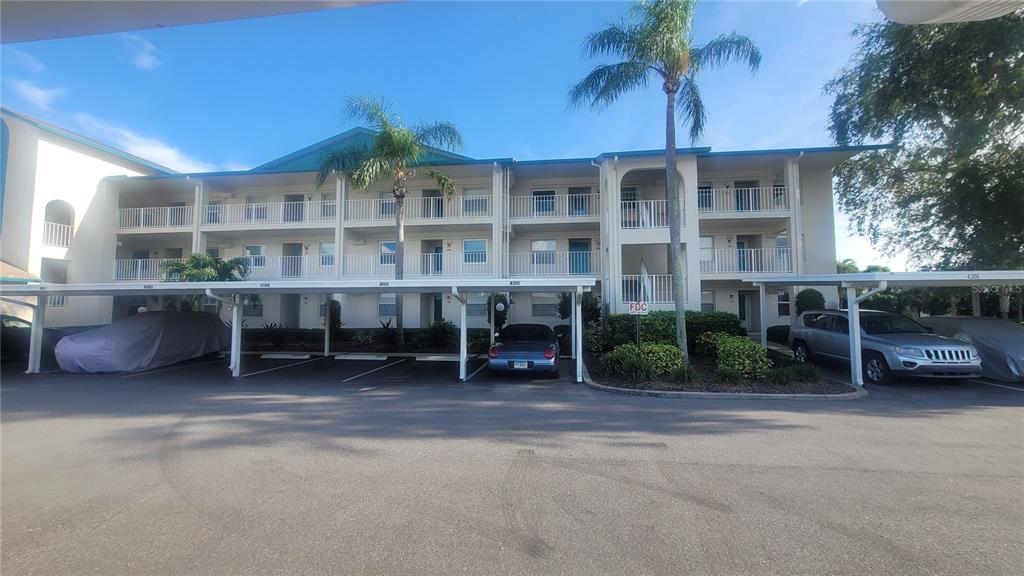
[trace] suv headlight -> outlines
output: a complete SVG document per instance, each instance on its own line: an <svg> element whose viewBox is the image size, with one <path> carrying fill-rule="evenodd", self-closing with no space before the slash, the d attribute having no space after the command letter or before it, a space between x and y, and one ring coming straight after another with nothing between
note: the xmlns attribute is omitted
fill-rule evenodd
<svg viewBox="0 0 1024 576"><path fill-rule="evenodd" d="M975 347L972 346L969 348L970 352L971 359L976 359L980 357L980 355L978 351Z"/></svg>
<svg viewBox="0 0 1024 576"><path fill-rule="evenodd" d="M927 358L924 352L921 348L909 347L894 346L893 348L896 353L902 356L914 357L923 358Z"/></svg>

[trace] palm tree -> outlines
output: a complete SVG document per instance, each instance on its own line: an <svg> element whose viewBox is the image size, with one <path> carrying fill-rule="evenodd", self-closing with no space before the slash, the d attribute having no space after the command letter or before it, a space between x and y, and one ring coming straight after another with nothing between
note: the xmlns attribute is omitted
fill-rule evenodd
<svg viewBox="0 0 1024 576"><path fill-rule="evenodd" d="M452 151L462 146L464 140L459 130L450 122L434 122L405 126L388 103L380 99L358 97L348 99L346 107L349 117L367 122L377 133L368 146L354 146L330 152L321 163L317 178L317 186L321 187L332 173L346 173L353 186L364 189L384 180L390 180L395 204L394 214L396 234L395 280L404 279L404 219L408 180L416 176L416 167L421 167L424 175L434 180L449 202L455 193L455 184L452 178L443 172L425 165L431 150L441 148ZM404 346L403 317L403 300L400 293L396 298L396 326L398 345Z"/></svg>
<svg viewBox="0 0 1024 576"><path fill-rule="evenodd" d="M163 281L204 282L217 282L240 281L245 279L249 272L249 265L245 258L239 257L226 260L203 253L194 253L184 260L175 260L167 262L163 265ZM258 295L248 295L245 300L251 303L259 300ZM220 314L222 303L218 300L216 313ZM199 296L193 298L194 305L198 302Z"/></svg>
<svg viewBox="0 0 1024 576"><path fill-rule="evenodd" d="M666 181L673 291L676 313L676 338L684 359L687 355L685 316L683 303L685 291L681 242L680 206L677 183L675 125L677 108L683 119L690 123L690 139L694 142L702 135L706 120L706 111L699 92L696 80L700 72L713 69L731 61L746 62L753 72L760 66L761 52L747 36L734 33L720 35L702 46L692 43L692 23L696 0L654 0L637 2L630 11L628 19L591 34L583 42L583 51L588 57L611 56L623 59L618 63L598 65L569 91L569 105L575 107L587 104L594 108L607 106L631 90L646 88L651 80L659 81L666 96L665 120L666 140Z"/></svg>
<svg viewBox="0 0 1024 576"><path fill-rule="evenodd" d="M858 273L859 271L859 267L853 259L849 258L846 258L841 261L837 261L836 264L837 273L841 274Z"/></svg>

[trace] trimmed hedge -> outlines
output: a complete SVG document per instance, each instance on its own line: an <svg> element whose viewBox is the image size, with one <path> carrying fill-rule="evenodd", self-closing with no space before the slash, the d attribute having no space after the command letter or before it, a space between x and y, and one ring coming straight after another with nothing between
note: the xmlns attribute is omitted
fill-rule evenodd
<svg viewBox="0 0 1024 576"><path fill-rule="evenodd" d="M720 373L738 373L747 378L757 379L763 378L771 367L772 363L767 354L767 349L755 342L745 337L724 337L719 340L716 348L717 366Z"/></svg>
<svg viewBox="0 0 1024 576"><path fill-rule="evenodd" d="M686 311L685 315L687 324L687 342L689 347L695 346L698 338L703 334L709 332L723 332L730 335L746 335L738 315L726 312L712 312ZM641 343L650 343L675 345L675 311L655 311L645 316L641 316ZM636 343L636 316L625 314L611 314L609 318L609 329L605 344L608 348L630 343Z"/></svg>
<svg viewBox="0 0 1024 576"><path fill-rule="evenodd" d="M695 350L698 354L708 356L716 356L719 343L724 339L735 337L723 332L716 331L714 332L708 332L703 334L697 338Z"/></svg>
<svg viewBox="0 0 1024 576"><path fill-rule="evenodd" d="M635 382L652 380L663 376L676 374L684 365L682 361L680 350L674 346L661 344L642 344L639 348L634 344L623 344L615 348L604 356L602 360L602 368L606 374Z"/></svg>
<svg viewBox="0 0 1024 576"><path fill-rule="evenodd" d="M819 291L811 288L807 288L800 291L796 296L795 300L796 310L798 315L807 310L820 309L825 308L825 300L823 294Z"/></svg>

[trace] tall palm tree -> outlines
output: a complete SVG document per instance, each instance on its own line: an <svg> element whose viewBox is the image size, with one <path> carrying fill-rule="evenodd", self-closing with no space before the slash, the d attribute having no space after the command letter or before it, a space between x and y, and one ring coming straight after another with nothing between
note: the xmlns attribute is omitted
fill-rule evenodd
<svg viewBox="0 0 1024 576"><path fill-rule="evenodd" d="M666 96L665 120L666 142L666 181L673 292L676 314L676 341L685 359L688 355L683 301L685 292L679 195L677 182L675 125L677 109L683 120L690 123L690 139L694 142L703 134L706 120L706 112L696 81L700 72L716 68L731 61L745 62L754 72L759 66L762 54L749 37L735 33L723 34L702 45L693 45L692 28L696 0L652 0L636 2L629 13L629 18L590 35L584 40L583 51L588 57L609 56L623 59L618 63L598 65L582 80L569 90L569 105L575 107L587 104L594 108L607 106L631 90L646 88L650 81L659 81Z"/></svg>
<svg viewBox="0 0 1024 576"><path fill-rule="evenodd" d="M836 265L837 273L844 274L853 273L857 273L860 271L858 266L854 260L850 258L846 258L840 261L837 260Z"/></svg>
<svg viewBox="0 0 1024 576"><path fill-rule="evenodd" d="M344 173L355 187L366 189L381 181L390 180L395 204L394 214L396 234L395 280L404 279L404 222L408 180L415 177L418 167L426 177L435 181L443 194L450 202L455 192L455 182L445 173L426 164L431 149L442 148L453 152L464 144L461 132L450 122L433 122L406 126L388 103L380 99L358 97L348 99L346 107L349 117L366 122L377 132L368 146L354 146L332 151L322 161L317 178L317 187L323 186L332 173ZM398 345L404 346L403 315L403 300L400 293L396 298L396 326Z"/></svg>
<svg viewBox="0 0 1024 576"><path fill-rule="evenodd" d="M226 260L203 253L194 253L184 260L177 260L166 262L163 266L163 281L204 282L235 281L243 281L249 272L249 265L245 258L239 257ZM247 295L246 301L252 303L258 301L259 295ZM216 313L220 314L222 303L218 300ZM197 304L200 298L197 296L193 298L193 305Z"/></svg>

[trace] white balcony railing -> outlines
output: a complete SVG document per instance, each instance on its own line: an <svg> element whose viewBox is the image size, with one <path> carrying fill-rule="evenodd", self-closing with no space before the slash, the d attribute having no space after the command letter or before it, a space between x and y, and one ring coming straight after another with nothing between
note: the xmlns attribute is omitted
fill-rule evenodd
<svg viewBox="0 0 1024 576"><path fill-rule="evenodd" d="M118 210L118 228L124 230L137 229L191 227L193 223L193 206L180 206L151 207L139 208L122 208Z"/></svg>
<svg viewBox="0 0 1024 576"><path fill-rule="evenodd" d="M459 196L449 200L443 197L407 197L405 201L405 221L446 221L470 218L489 218L492 214L491 196L474 195L472 196ZM395 200L386 199L355 199L346 201L345 217L347 221L380 221L393 222L395 217Z"/></svg>
<svg viewBox="0 0 1024 576"><path fill-rule="evenodd" d="M600 251L570 251L566 252L540 252L508 253L508 276L556 276L579 275L596 276L600 271Z"/></svg>
<svg viewBox="0 0 1024 576"><path fill-rule="evenodd" d="M446 252L442 253L407 253L404 258L405 263L403 273L405 278L440 276L456 277L481 276L489 276L493 274L493 264L490 260L490 252ZM396 254L365 254L363 255L349 255L344 258L343 277L395 278Z"/></svg>
<svg viewBox="0 0 1024 576"><path fill-rule="evenodd" d="M740 213L782 211L789 210L789 196L788 189L783 186L770 187L722 189L704 189L698 190L698 207L700 213Z"/></svg>
<svg viewBox="0 0 1024 576"><path fill-rule="evenodd" d="M643 301L652 304L673 303L672 286L672 274L648 274L646 278L641 275L622 275L621 279L622 285L622 302Z"/></svg>
<svg viewBox="0 0 1024 576"><path fill-rule="evenodd" d="M668 228L668 217L667 200L641 200L637 201L621 201L621 228L635 229Z"/></svg>
<svg viewBox="0 0 1024 576"><path fill-rule="evenodd" d="M114 280L161 280L164 275L164 267L166 263L174 261L179 261L183 259L172 259L165 258L161 259L118 259L114 261Z"/></svg>
<svg viewBox="0 0 1024 576"><path fill-rule="evenodd" d="M306 256L249 256L245 258L249 271L246 277L247 280L265 280L334 278L334 266L335 258L331 255L308 255Z"/></svg>
<svg viewBox="0 0 1024 576"><path fill-rule="evenodd" d="M564 194L560 195L522 196L509 196L509 219L573 218L596 217L600 214L599 195L595 194Z"/></svg>
<svg viewBox="0 0 1024 576"><path fill-rule="evenodd" d="M47 301L47 305L51 307L55 307L62 308L67 306L67 296L63 295L57 295L53 296L48 296Z"/></svg>
<svg viewBox="0 0 1024 576"><path fill-rule="evenodd" d="M73 226L54 222L44 221L43 226L43 245L61 247L69 247L73 234Z"/></svg>
<svg viewBox="0 0 1024 576"><path fill-rule="evenodd" d="M790 247L761 249L701 249L700 260L701 272L709 274L724 273L787 273L792 271L791 251Z"/></svg>
<svg viewBox="0 0 1024 576"><path fill-rule="evenodd" d="M234 225L307 223L333 223L335 219L336 201L302 201L300 202L267 202L232 204L210 204L205 207L204 224L217 226Z"/></svg>

